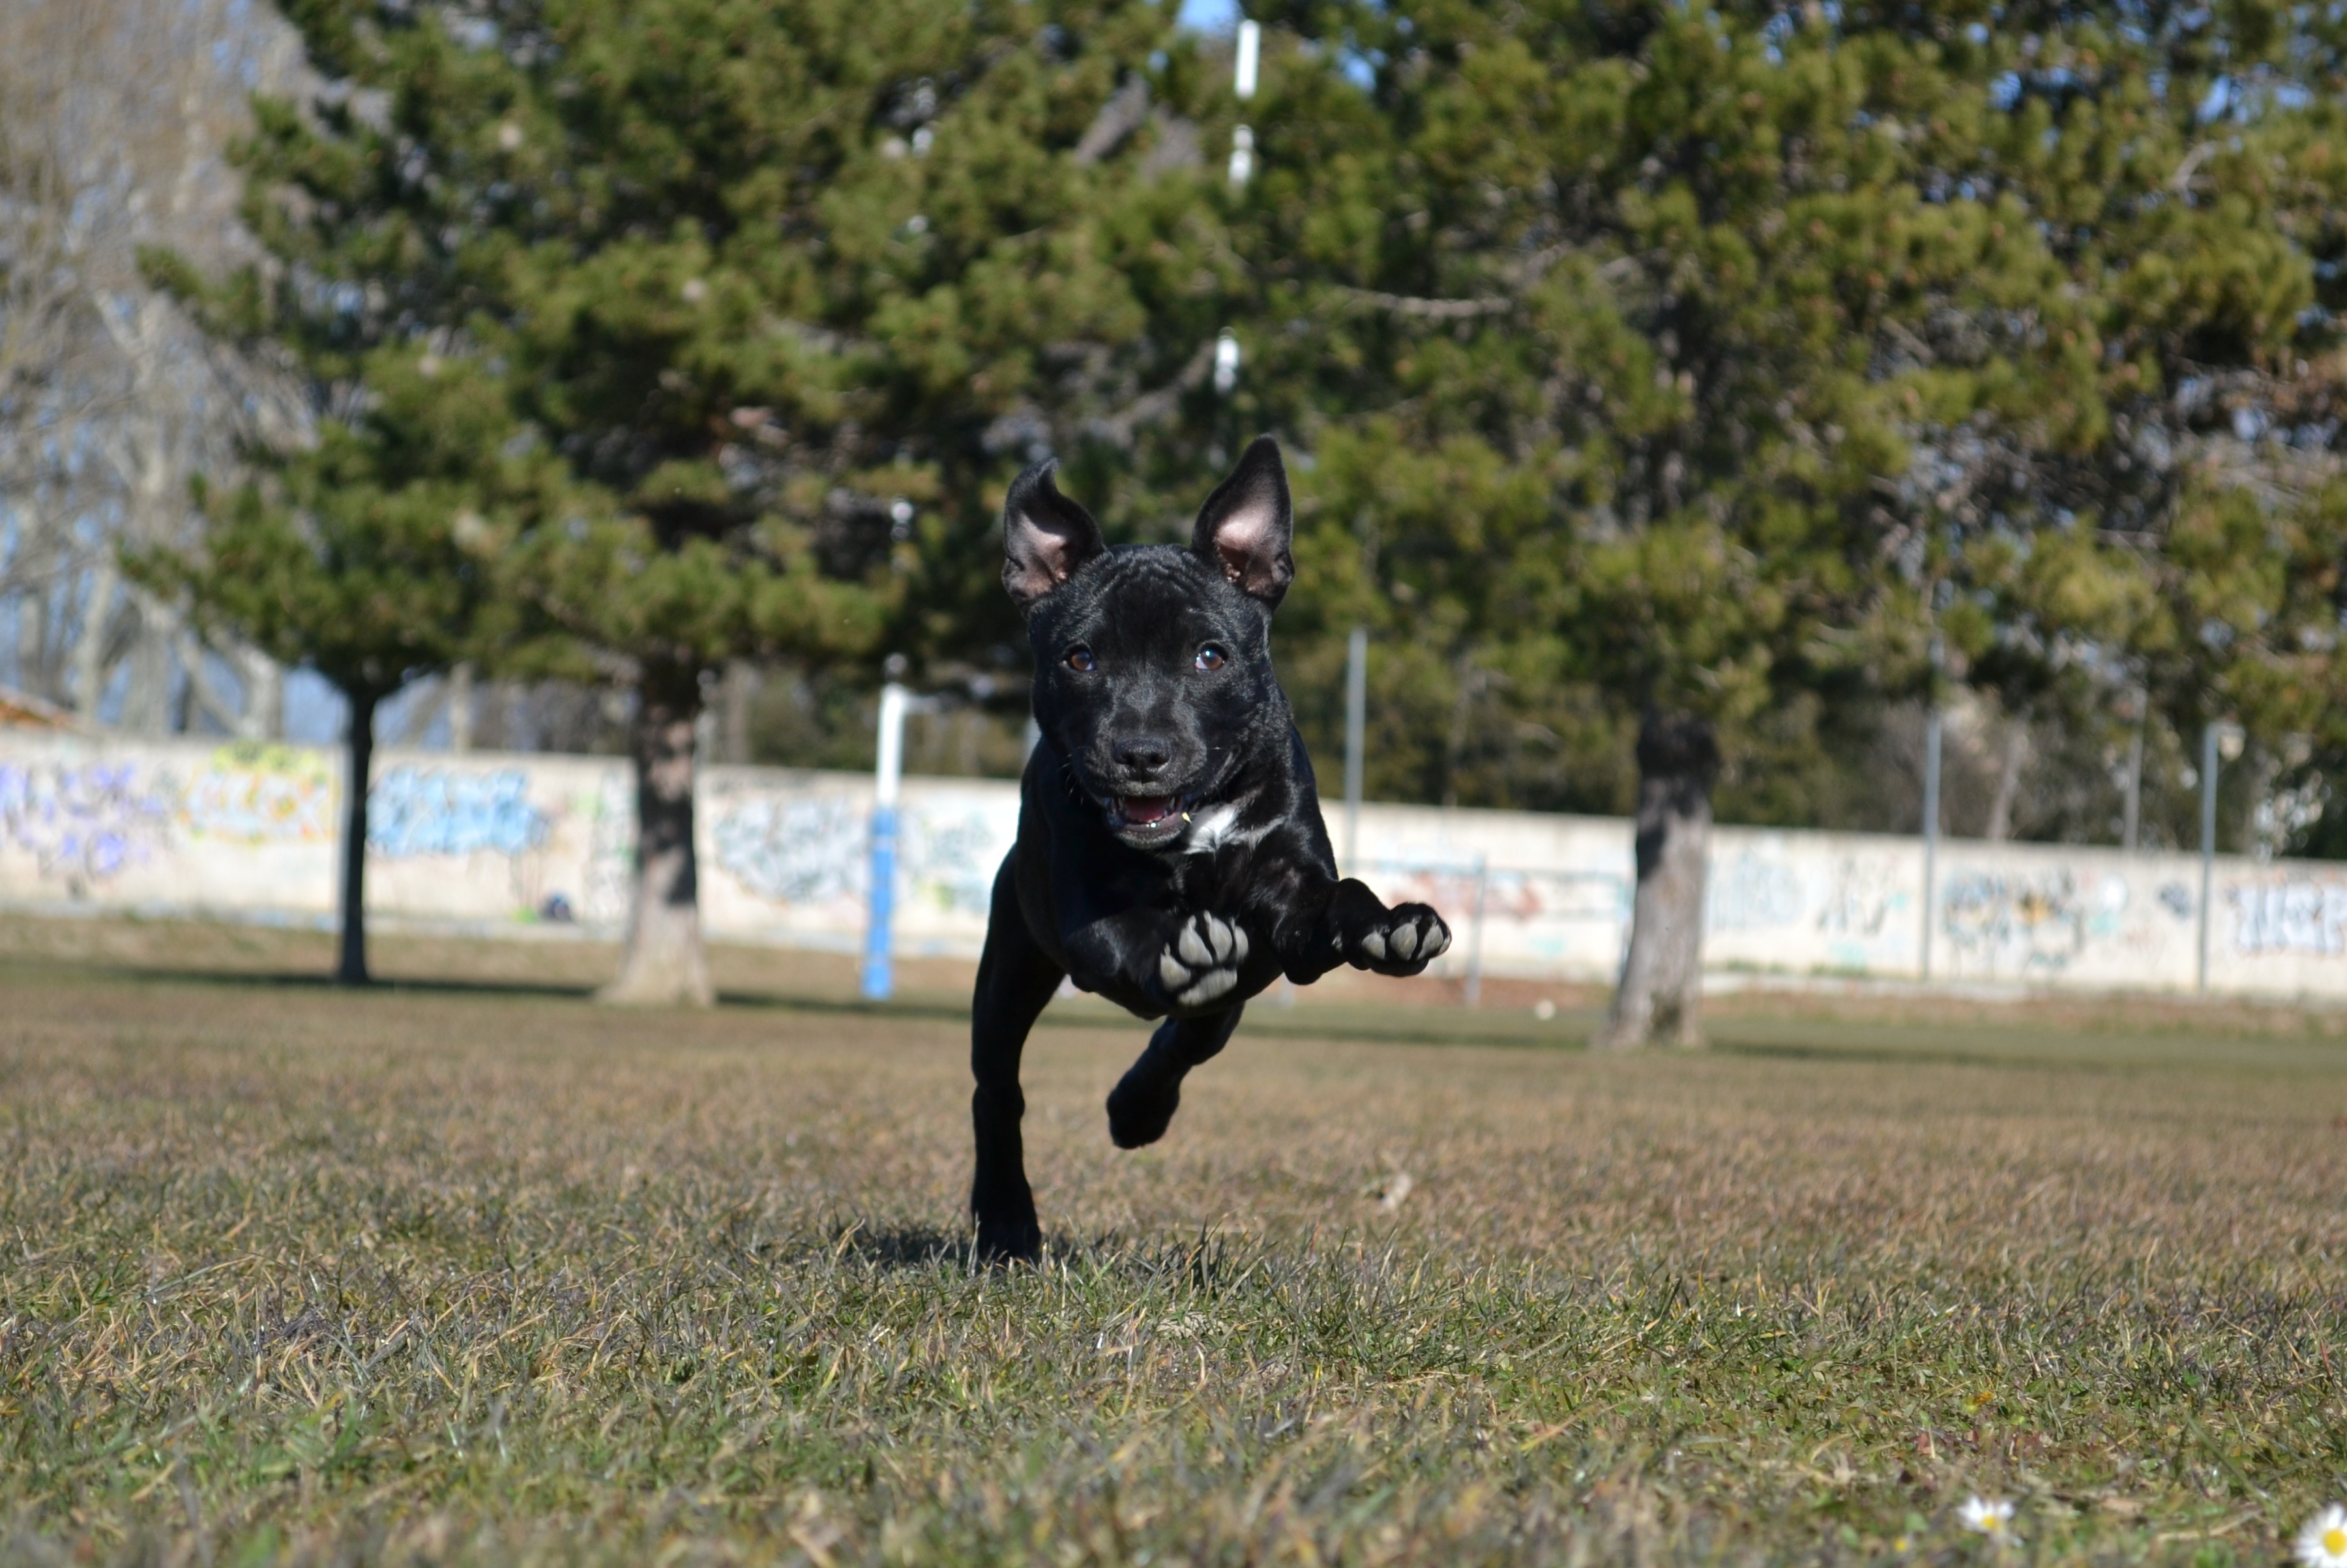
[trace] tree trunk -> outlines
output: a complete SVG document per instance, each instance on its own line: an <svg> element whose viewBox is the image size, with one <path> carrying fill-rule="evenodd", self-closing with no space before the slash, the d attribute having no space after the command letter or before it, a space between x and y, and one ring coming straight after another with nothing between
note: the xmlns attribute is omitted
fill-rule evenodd
<svg viewBox="0 0 2347 1568"><path fill-rule="evenodd" d="M1680 1046L1700 1046L1699 1003L1707 854L1712 821L1711 794L1720 761L1711 723L1693 716L1649 714L1642 724L1636 750L1641 776L1635 823L1636 882L1630 941L1608 1021L1593 1044L1597 1050L1634 1050L1659 1039Z"/></svg>
<svg viewBox="0 0 2347 1568"><path fill-rule="evenodd" d="M159 738L169 732L172 657L167 628L149 620L142 608L139 625L128 655L128 676L118 725L124 733L144 739Z"/></svg>
<svg viewBox="0 0 2347 1568"><path fill-rule="evenodd" d="M475 667L469 662L459 662L451 671L448 679L447 702L449 751L461 754L472 752L475 742Z"/></svg>
<svg viewBox="0 0 2347 1568"><path fill-rule="evenodd" d="M750 733L751 709L760 681L758 669L745 661L733 661L726 667L722 688L723 708L722 736L723 761L733 765L748 765L753 759Z"/></svg>
<svg viewBox="0 0 2347 1568"><path fill-rule="evenodd" d="M2029 757L2031 709L2022 708L2009 718L1999 779L1983 835L1989 842L2004 842L2011 838L2014 811L2017 802L2022 777Z"/></svg>
<svg viewBox="0 0 2347 1568"><path fill-rule="evenodd" d="M343 986L365 986L371 982L367 961L365 930L364 877L368 822L368 805L375 711L379 699L372 692L351 692L347 743L345 819L343 841L340 955L335 981Z"/></svg>
<svg viewBox="0 0 2347 1568"><path fill-rule="evenodd" d="M96 722L111 667L106 655L120 576L111 551L103 552L93 570L72 653L72 701L77 713Z"/></svg>
<svg viewBox="0 0 2347 1568"><path fill-rule="evenodd" d="M697 670L673 669L647 672L641 685L631 742L637 782L638 836L634 890L627 949L620 976L600 992L599 999L621 1004L710 1006L714 1001L699 925L694 820L695 733L701 705Z"/></svg>
<svg viewBox="0 0 2347 1568"><path fill-rule="evenodd" d="M283 670L259 649L245 648L237 661L238 675L243 689L242 705L236 731L239 738L269 741L283 738Z"/></svg>
<svg viewBox="0 0 2347 1568"><path fill-rule="evenodd" d="M20 548L16 564L25 586L15 594L17 635L16 683L26 693L55 702L60 697L52 676L52 661L48 641L48 600L45 574L46 562L32 553L46 543L36 533L29 547Z"/></svg>

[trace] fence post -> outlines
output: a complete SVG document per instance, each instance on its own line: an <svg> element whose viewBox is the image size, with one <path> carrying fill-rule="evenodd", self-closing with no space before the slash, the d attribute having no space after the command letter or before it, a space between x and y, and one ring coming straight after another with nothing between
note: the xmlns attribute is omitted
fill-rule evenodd
<svg viewBox="0 0 2347 1568"><path fill-rule="evenodd" d="M1479 854L1475 865L1475 893L1472 906L1467 972L1463 994L1464 1005L1471 1009L1480 1007L1483 938L1488 885L1488 856Z"/></svg>
<svg viewBox="0 0 2347 1568"><path fill-rule="evenodd" d="M2139 848L2141 786L2148 704L2147 688L2138 686L2130 695L2134 719L2123 799L2122 841L2124 849L2131 855Z"/></svg>
<svg viewBox="0 0 2347 1568"><path fill-rule="evenodd" d="M874 808L870 823L870 859L866 932L860 988L862 996L868 1000L886 1001L893 993L892 928L904 722L908 707L908 692L893 681L883 687L878 716Z"/></svg>
<svg viewBox="0 0 2347 1568"><path fill-rule="evenodd" d="M2240 754L2246 734L2239 724L2224 721L2211 721L2204 726L2201 769L2202 800L2200 892L2198 912L2197 991L2205 994L2208 989L2210 932L2212 924L2213 866L2216 851L2219 769L2221 755L2227 761Z"/></svg>
<svg viewBox="0 0 2347 1568"><path fill-rule="evenodd" d="M1923 835L1923 872L1920 978L1924 982L1931 980L1936 888L1936 855L1940 832L1940 795L1942 741L1942 715L1935 701L1927 712L1925 738Z"/></svg>
<svg viewBox="0 0 2347 1568"><path fill-rule="evenodd" d="M1368 638L1366 628L1355 627L1348 637L1346 708L1346 730L1344 774L1345 827L1343 875L1357 875L1359 813L1364 786L1366 699L1366 661Z"/></svg>

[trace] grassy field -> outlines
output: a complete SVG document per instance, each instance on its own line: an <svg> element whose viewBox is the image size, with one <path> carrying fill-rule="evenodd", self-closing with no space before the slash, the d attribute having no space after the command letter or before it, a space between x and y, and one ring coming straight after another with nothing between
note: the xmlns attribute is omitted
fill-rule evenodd
<svg viewBox="0 0 2347 1568"><path fill-rule="evenodd" d="M1056 1006L1029 1050L1029 1156L1052 1251L1041 1270L972 1270L964 1247L968 1076L956 972L915 965L905 1005L859 1009L835 961L721 954L728 1005L705 1017L613 1013L582 998L610 956L584 947L384 943L384 968L416 981L348 996L293 978L324 967L322 938L198 927L0 924L0 1559L148 1563L634 1563L2279 1562L2299 1521L2347 1489L2347 1049L2333 1017L2143 1005L1723 1002L1707 1054L1586 1055L1587 997L1542 1023L1520 987L1474 1014L1362 986L1255 1013L1231 1050L1194 1077L1170 1138L1137 1155L1110 1148L1101 1102L1143 1032L1089 1004ZM1973 1492L2015 1501L2014 1540L1964 1532L1955 1509Z"/></svg>

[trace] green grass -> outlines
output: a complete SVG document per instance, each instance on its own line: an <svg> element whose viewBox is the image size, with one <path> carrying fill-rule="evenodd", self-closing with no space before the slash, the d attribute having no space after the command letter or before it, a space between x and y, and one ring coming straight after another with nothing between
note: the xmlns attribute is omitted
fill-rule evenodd
<svg viewBox="0 0 2347 1568"><path fill-rule="evenodd" d="M317 957L308 937L17 923L0 939L0 1557L65 1562L545 1563L2275 1562L2314 1507L2346 1494L2347 1052L2323 1017L2136 1006L2014 1009L1740 999L1719 1009L1712 1052L1601 1059L1573 1049L1586 1012L1399 1008L1383 989L1263 1010L1193 1082L1169 1140L1136 1155L1109 1148L1100 1103L1142 1033L1083 1005L1057 1008L1029 1049L1030 1155L1051 1250L1043 1269L973 1270L965 1253L966 1045L944 968L898 1013L847 1006L843 967L735 953L719 971L735 1003L704 1017L612 1013L576 995L600 955L392 944L391 968L472 981L345 996L282 977ZM2019 1540L2001 1548L1959 1530L1953 1510L1973 1491L2015 1501Z"/></svg>

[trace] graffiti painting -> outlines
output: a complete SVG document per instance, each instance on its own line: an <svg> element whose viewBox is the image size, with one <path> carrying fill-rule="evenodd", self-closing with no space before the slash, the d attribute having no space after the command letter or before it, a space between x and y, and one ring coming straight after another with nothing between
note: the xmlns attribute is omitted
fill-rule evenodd
<svg viewBox="0 0 2347 1568"><path fill-rule="evenodd" d="M1837 858L1825 903L1817 918L1818 930L1831 937L1870 938L1881 936L1892 915L1911 909L1911 897L1898 886L1898 868L1883 859L1863 860L1851 855Z"/></svg>
<svg viewBox="0 0 2347 1568"><path fill-rule="evenodd" d="M864 804L848 796L826 794L794 798L762 794L739 801L718 818L712 833L718 865L749 891L768 901L786 905L819 905L841 899L861 901L866 882L866 829Z"/></svg>
<svg viewBox="0 0 2347 1568"><path fill-rule="evenodd" d="M220 748L206 767L191 775L179 804L179 821L190 835L252 844L322 842L334 836L335 784L323 753L281 745L246 744Z"/></svg>
<svg viewBox="0 0 2347 1568"><path fill-rule="evenodd" d="M1941 910L1942 928L1958 957L1976 960L1985 972L2045 970L2060 972L2085 948L2088 924L2072 873L2065 868L2032 876L1967 872L1954 875L1947 882Z"/></svg>
<svg viewBox="0 0 2347 1568"><path fill-rule="evenodd" d="M2244 955L2291 954L2334 957L2347 951L2347 883L2327 879L2295 878L2262 886L2235 886L2226 889L2225 899L2235 914L2234 949Z"/></svg>
<svg viewBox="0 0 2347 1568"><path fill-rule="evenodd" d="M40 876L77 885L104 882L131 866L143 863L168 845L178 790L167 773L142 773L134 763L33 762L29 764L0 763L0 842L33 856Z"/></svg>
<svg viewBox="0 0 2347 1568"><path fill-rule="evenodd" d="M903 836L905 876L915 898L942 910L961 912L982 918L989 912L993 879L1016 832L1016 815L969 807L917 806L907 814Z"/></svg>
<svg viewBox="0 0 2347 1568"><path fill-rule="evenodd" d="M393 858L429 856L462 856L487 851L513 857L543 845L549 828L546 815L528 802L528 774L515 768L485 774L400 765L381 775L369 793L367 846L375 854Z"/></svg>
<svg viewBox="0 0 2347 1568"><path fill-rule="evenodd" d="M1793 867L1776 856L1764 856L1747 850L1725 866L1715 866L1708 879L1707 930L1717 932L1778 928L1799 923L1805 911L1806 901L1800 877Z"/></svg>

